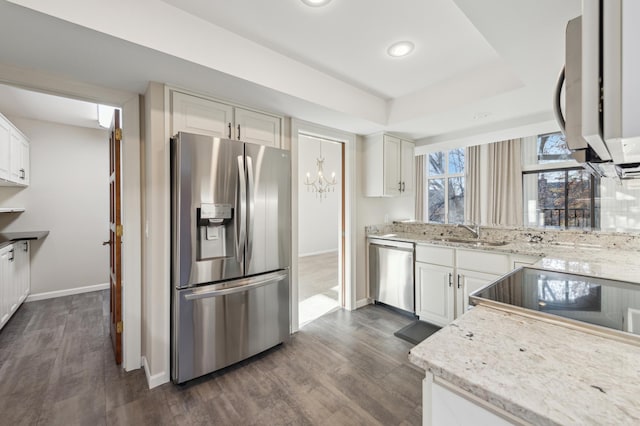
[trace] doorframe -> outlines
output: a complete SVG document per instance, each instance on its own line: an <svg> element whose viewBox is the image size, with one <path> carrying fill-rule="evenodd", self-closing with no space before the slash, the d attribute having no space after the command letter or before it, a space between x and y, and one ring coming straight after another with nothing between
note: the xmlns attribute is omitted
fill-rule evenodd
<svg viewBox="0 0 640 426"><path fill-rule="evenodd" d="M291 203L292 210L291 215L292 220L291 287L291 333L299 330L298 277L298 229L299 225L298 208L298 193L299 189L298 174L299 137L300 133L311 136L333 140L343 144L344 150L343 193L344 201L342 207L344 215L344 250L342 254L344 269L339 271L343 278L344 296L344 308L348 310L356 310L355 243L354 239L356 222L355 200L356 170L356 135L298 119L292 118L291 123L292 192ZM339 245L340 250L342 247L342 240Z"/></svg>
<svg viewBox="0 0 640 426"><path fill-rule="evenodd" d="M122 243L123 263L122 277L123 289L122 299L123 305L123 360L122 367L128 372L142 367L141 348L141 235L141 174L140 151L141 147L140 108L140 94L98 86L78 81L70 80L49 73L25 69L0 63L0 83L24 89L82 101L115 106L122 109L122 129L123 133L122 160L122 212L124 235Z"/></svg>

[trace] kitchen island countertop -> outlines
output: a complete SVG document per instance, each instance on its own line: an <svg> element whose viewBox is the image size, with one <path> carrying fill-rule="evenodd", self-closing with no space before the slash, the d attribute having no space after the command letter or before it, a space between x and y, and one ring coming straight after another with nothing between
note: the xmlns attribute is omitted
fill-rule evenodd
<svg viewBox="0 0 640 426"><path fill-rule="evenodd" d="M477 306L409 351L409 357L412 363L507 412L535 425L574 424L640 424L640 405L637 400L640 393L640 347L534 319L482 306Z"/></svg>

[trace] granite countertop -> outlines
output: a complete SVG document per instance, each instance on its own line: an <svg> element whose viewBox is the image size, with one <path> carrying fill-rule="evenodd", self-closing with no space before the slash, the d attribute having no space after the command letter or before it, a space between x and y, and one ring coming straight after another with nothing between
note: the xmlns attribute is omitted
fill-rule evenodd
<svg viewBox="0 0 640 426"><path fill-rule="evenodd" d="M412 363L490 403L528 422L538 425L579 424L640 424L640 346L627 343L529 317L484 306L477 306L412 349L409 356ZM477 247L470 244L441 241L437 236L408 233L392 233L367 236L458 248L537 256L541 259L532 266L543 269L640 283L640 251L627 247L622 249L607 243L604 236L601 245L576 242L560 242L550 241L531 243L521 240L508 240L506 245Z"/></svg>
<svg viewBox="0 0 640 426"><path fill-rule="evenodd" d="M483 306L477 306L412 349L409 355L411 362L482 399L528 422L538 425L573 424L640 424L640 347Z"/></svg>
<svg viewBox="0 0 640 426"><path fill-rule="evenodd" d="M49 233L49 231L26 231L24 232L8 232L0 233L0 248L4 247L16 241L25 240L38 240L46 237Z"/></svg>
<svg viewBox="0 0 640 426"><path fill-rule="evenodd" d="M632 282L640 283L640 252L636 250L608 248L591 244L569 243L533 243L522 241L507 241L505 245L495 246L484 246L478 247L473 244L445 241L441 238L425 235L399 232L386 234L369 234L368 237L409 242L473 250L478 250L509 254L517 254L540 257L539 261L532 266L544 269Z"/></svg>

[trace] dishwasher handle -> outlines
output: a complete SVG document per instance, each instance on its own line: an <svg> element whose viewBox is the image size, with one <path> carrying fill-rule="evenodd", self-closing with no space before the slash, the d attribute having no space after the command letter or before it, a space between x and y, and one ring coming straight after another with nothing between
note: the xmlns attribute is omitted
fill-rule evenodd
<svg viewBox="0 0 640 426"><path fill-rule="evenodd" d="M414 251L414 244L408 242L391 240L377 239L371 239L370 237L369 242L370 245L383 247L412 252Z"/></svg>

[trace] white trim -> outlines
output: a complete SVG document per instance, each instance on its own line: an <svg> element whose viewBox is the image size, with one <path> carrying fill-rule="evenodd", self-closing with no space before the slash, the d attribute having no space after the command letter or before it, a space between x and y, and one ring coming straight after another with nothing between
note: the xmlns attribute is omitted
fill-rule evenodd
<svg viewBox="0 0 640 426"><path fill-rule="evenodd" d="M169 380L168 374L161 372L154 375L150 377L149 371L150 369L146 357L142 355L141 359L141 363L144 370L148 385L149 389L152 389L163 384L168 382Z"/></svg>
<svg viewBox="0 0 640 426"><path fill-rule="evenodd" d="M344 199L346 203L341 207L345 212L345 229L341 230L345 233L345 252L340 254L344 259L344 266L345 270L343 275L341 262L339 273L345 277L345 300L340 302L344 304L345 309L350 310L355 309L356 281L355 239L356 219L355 215L356 181L356 135L293 118L291 122L291 142L292 176L298 176L298 137L299 133L333 140L345 144L345 172L343 177L345 189ZM295 333L299 329L298 298L298 260L297 256L292 256L291 271L291 331ZM298 253L298 179L292 179L292 253ZM338 249L341 251L341 244Z"/></svg>
<svg viewBox="0 0 640 426"><path fill-rule="evenodd" d="M298 258L307 257L318 255L336 252L340 251L339 250L339 248L335 248L333 249L323 250L319 251L301 254L298 254Z"/></svg>
<svg viewBox="0 0 640 426"><path fill-rule="evenodd" d="M142 260L141 239L141 167L140 96L136 95L122 105L122 129L123 133L121 166L122 180L122 221L124 234L127 244L122 244L122 318L124 325L122 337L123 349L123 367L127 372L140 368L142 333L141 324L142 304L141 295L142 281L141 264Z"/></svg>
<svg viewBox="0 0 640 426"><path fill-rule="evenodd" d="M61 290L46 292L31 294L26 298L25 302L30 302L72 295L104 290L108 290L110 285L109 283L100 284Z"/></svg>
<svg viewBox="0 0 640 426"><path fill-rule="evenodd" d="M363 298L365 299L361 299L356 302L356 309L359 309L370 304L372 304L373 301L372 300L368 298Z"/></svg>

